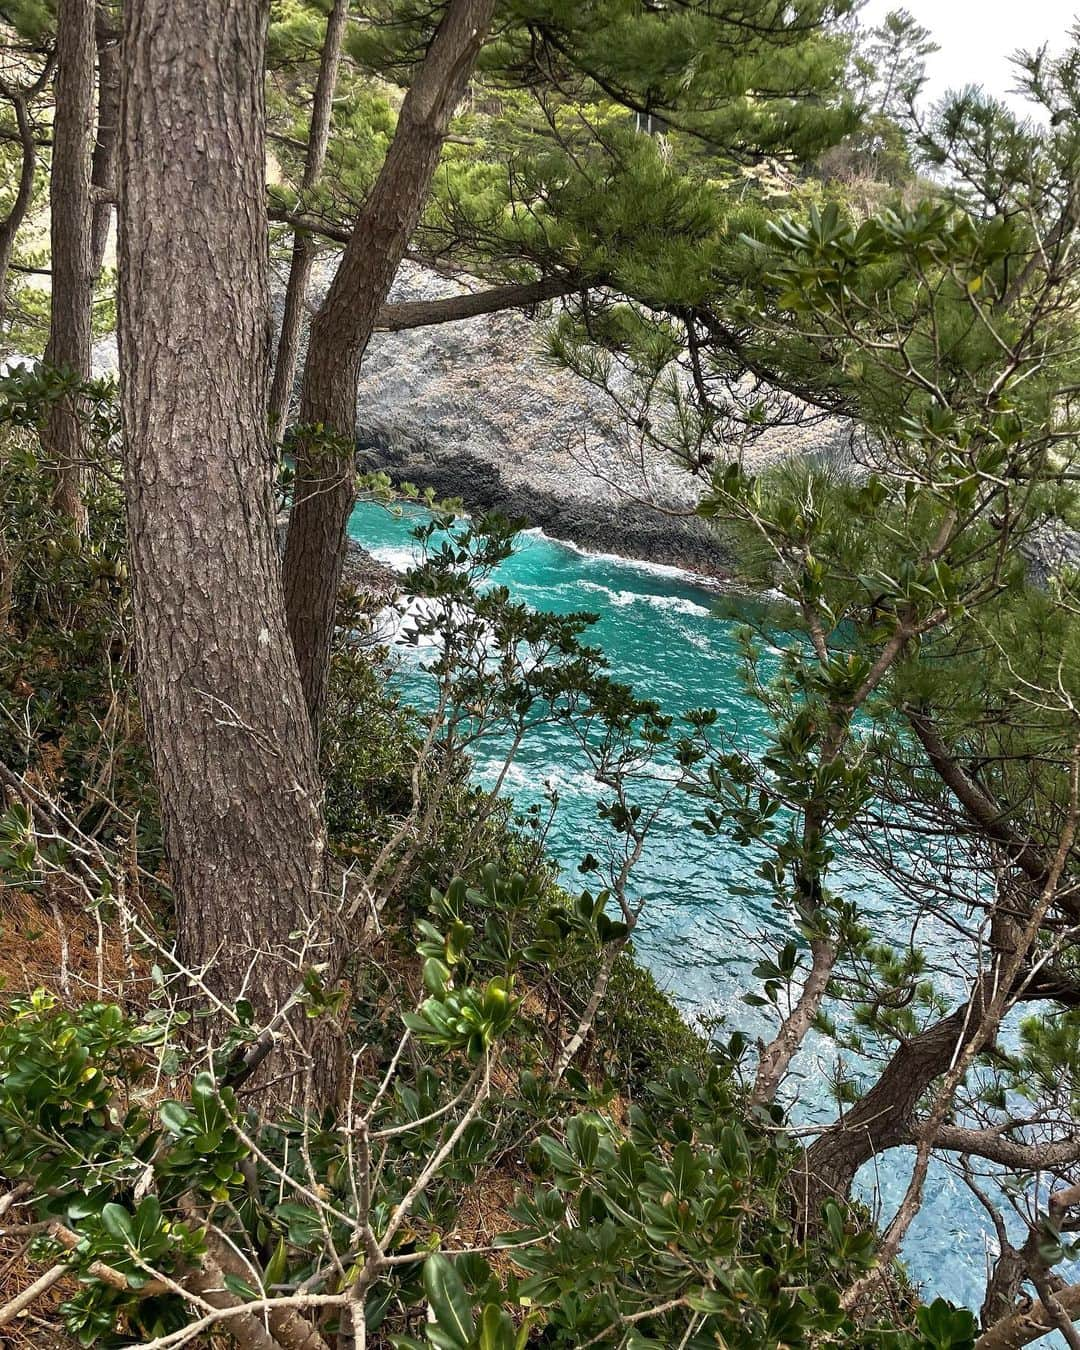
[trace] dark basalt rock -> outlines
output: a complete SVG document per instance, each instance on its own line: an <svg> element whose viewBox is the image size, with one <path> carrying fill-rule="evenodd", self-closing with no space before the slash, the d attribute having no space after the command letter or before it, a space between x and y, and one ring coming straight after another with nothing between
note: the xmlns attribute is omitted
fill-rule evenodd
<svg viewBox="0 0 1080 1350"><path fill-rule="evenodd" d="M725 578L737 562L723 541L702 521L692 517L671 517L647 505L624 500L591 500L573 493L564 496L527 481L510 480L494 465L473 454L460 453L449 459L426 451L423 446L396 447L384 450L367 446L360 456L362 465L384 467L395 479L433 490L440 498L459 498L470 512L498 511L507 517L524 519L528 526L542 528L549 536L587 550L677 566L706 576Z"/></svg>

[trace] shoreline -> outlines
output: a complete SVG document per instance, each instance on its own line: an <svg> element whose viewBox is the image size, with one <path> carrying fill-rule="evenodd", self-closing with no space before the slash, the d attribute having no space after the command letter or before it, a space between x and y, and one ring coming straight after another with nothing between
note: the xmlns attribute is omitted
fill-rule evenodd
<svg viewBox="0 0 1080 1350"><path fill-rule="evenodd" d="M785 598L777 592L752 586L730 572L703 572L687 566L644 556L587 547L577 541L557 535L544 526L526 523L518 533L537 536L584 559L604 562L697 591L714 600L722 596L735 597L749 602L764 603ZM400 593L399 584L405 572L404 567L372 552L364 542L350 535L348 539L342 582L352 590L387 598ZM408 498L396 498L393 505L428 510L423 505ZM463 503L461 517L470 518L477 509Z"/></svg>
<svg viewBox="0 0 1080 1350"><path fill-rule="evenodd" d="M513 482L498 466L467 452L446 459L408 447L383 448L367 445L358 452L362 466L388 472L392 479L434 491L439 497L459 499L468 514L496 511L525 522L523 529L539 529L550 539L586 554L670 568L708 589L724 589L737 583L737 560L728 546L699 517L670 515L626 496L586 496L570 481L563 496L526 481Z"/></svg>

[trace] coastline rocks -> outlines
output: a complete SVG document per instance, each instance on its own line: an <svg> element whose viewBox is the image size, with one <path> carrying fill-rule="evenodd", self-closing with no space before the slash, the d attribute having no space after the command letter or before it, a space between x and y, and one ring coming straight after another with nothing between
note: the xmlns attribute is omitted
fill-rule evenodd
<svg viewBox="0 0 1080 1350"><path fill-rule="evenodd" d="M1028 577L1035 586L1047 587L1051 580L1067 572L1080 572L1080 531L1072 528L1059 519L1048 517L1020 545L1020 551L1026 560Z"/></svg>
<svg viewBox="0 0 1080 1350"><path fill-rule="evenodd" d="M423 444L365 449L359 457L363 467L387 469L395 479L431 488L442 498L459 498L470 512L497 511L510 518L521 517L528 527L539 527L549 536L586 550L675 565L705 576L726 577L736 561L722 537L711 531L706 523L689 516L668 515L647 504L578 492L569 487L563 493L501 471L499 466L467 450L446 456Z"/></svg>
<svg viewBox="0 0 1080 1350"><path fill-rule="evenodd" d="M360 592L383 603L388 603L398 595L401 579L393 568L373 557L367 550L351 538L347 541L345 558L342 571L342 585L354 592Z"/></svg>
<svg viewBox="0 0 1080 1350"><path fill-rule="evenodd" d="M365 355L358 392L357 434L363 462L447 497L459 497L470 510L497 509L583 548L676 565L708 575L725 576L737 561L721 535L690 512L700 487L690 474L667 457L645 453L632 439L607 395L547 358L544 326L521 311L506 311L426 328L375 334ZM799 429L780 429L760 438L746 458L755 469L794 455L842 456L847 442L847 426L836 422ZM464 292L464 285L412 263L402 264L389 302L435 300ZM316 295L329 283L327 273L316 276Z"/></svg>
<svg viewBox="0 0 1080 1350"><path fill-rule="evenodd" d="M471 511L498 510L582 548L679 566L706 576L725 578L738 563L722 533L691 513L700 485L669 457L646 453L633 440L607 395L546 357L545 326L523 311L505 311L450 323L374 335L366 352L358 388L357 441L361 466L386 469L395 478L460 500ZM799 454L844 461L850 434L844 422L819 422L802 428L782 427L760 436L745 456L753 471ZM389 302L436 300L466 291L464 284L407 261L395 279ZM118 365L115 335L94 345L94 374L115 373ZM313 311L330 283L334 263L316 268L308 308ZM272 290L275 323L280 321L285 280ZM299 369L303 367L307 334L303 334Z"/></svg>
<svg viewBox="0 0 1080 1350"><path fill-rule="evenodd" d="M364 360L358 391L357 438L359 463L462 501L471 511L498 510L585 549L674 565L711 577L726 578L738 565L722 535L689 512L699 488L689 474L666 458L645 455L631 441L607 396L545 356L543 324L521 311L506 311L450 323L373 336ZM808 456L851 470L851 427L827 418L801 427L780 427L763 434L745 455L747 467L756 472L791 457ZM1033 583L1043 585L1066 569L1080 571L1080 531L1049 518L1020 544ZM407 261L395 279L389 302L436 300L466 291L464 284ZM351 541L345 569L347 584L390 595L397 589L396 575ZM94 375L118 372L116 335L107 335L93 346ZM308 309L317 304L332 277L332 262L316 270ZM274 318L279 321L284 281L273 288Z"/></svg>

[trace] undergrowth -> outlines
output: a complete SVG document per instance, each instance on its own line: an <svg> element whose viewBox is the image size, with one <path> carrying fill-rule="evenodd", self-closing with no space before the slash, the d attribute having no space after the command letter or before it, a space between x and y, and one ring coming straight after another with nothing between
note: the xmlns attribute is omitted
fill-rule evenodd
<svg viewBox="0 0 1080 1350"><path fill-rule="evenodd" d="M423 716L402 704L386 679L386 654L351 613L335 659L324 752L329 837L345 876L370 875L390 848L394 864L370 916L358 913L353 961L341 989L324 989L314 977L299 1003L335 1024L351 1068L349 1100L336 1112L256 1105L245 1070L261 1034L243 1003L219 1012L213 1040L170 963L170 920L155 799L136 701L119 495L107 473L99 481L89 540L59 531L29 434L10 428L0 444L0 486L4 502L0 752L6 800L0 818L0 1168L9 1181L5 1302L42 1270L58 1271L53 1301L33 1305L35 1334L65 1332L84 1345L181 1344L208 1307L243 1344L256 1345L260 1318L244 1309L265 1299L276 1346L299 1345L281 1319L298 1319L318 1344L494 1350L535 1346L728 1347L856 1345L962 1347L971 1344L968 1314L895 1305L857 1330L839 1307L838 1290L871 1260L872 1237L860 1219L835 1205L812 1236L796 1231L787 1179L798 1153L779 1112L749 1113L734 1073L738 1038L721 1046L693 1030L634 959L627 926L605 915L606 892L569 892L544 852L542 826L472 783L467 752L448 737L433 744ZM610 956L611 981L569 1064L558 1061ZM656 715L590 675L627 724Z"/></svg>

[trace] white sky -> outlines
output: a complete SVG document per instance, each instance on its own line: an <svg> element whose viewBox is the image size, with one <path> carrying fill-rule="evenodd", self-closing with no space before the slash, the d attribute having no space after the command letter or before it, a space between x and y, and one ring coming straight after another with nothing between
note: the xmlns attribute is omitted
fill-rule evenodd
<svg viewBox="0 0 1080 1350"><path fill-rule="evenodd" d="M1006 97L1015 80L1007 58L1019 48L1033 50L1048 41L1052 51L1064 48L1067 30L1080 19L1080 0L870 0L861 16L864 24L871 27L891 10L905 8L932 34L942 50L927 60L926 97L935 98L967 84L979 84L997 97Z"/></svg>

